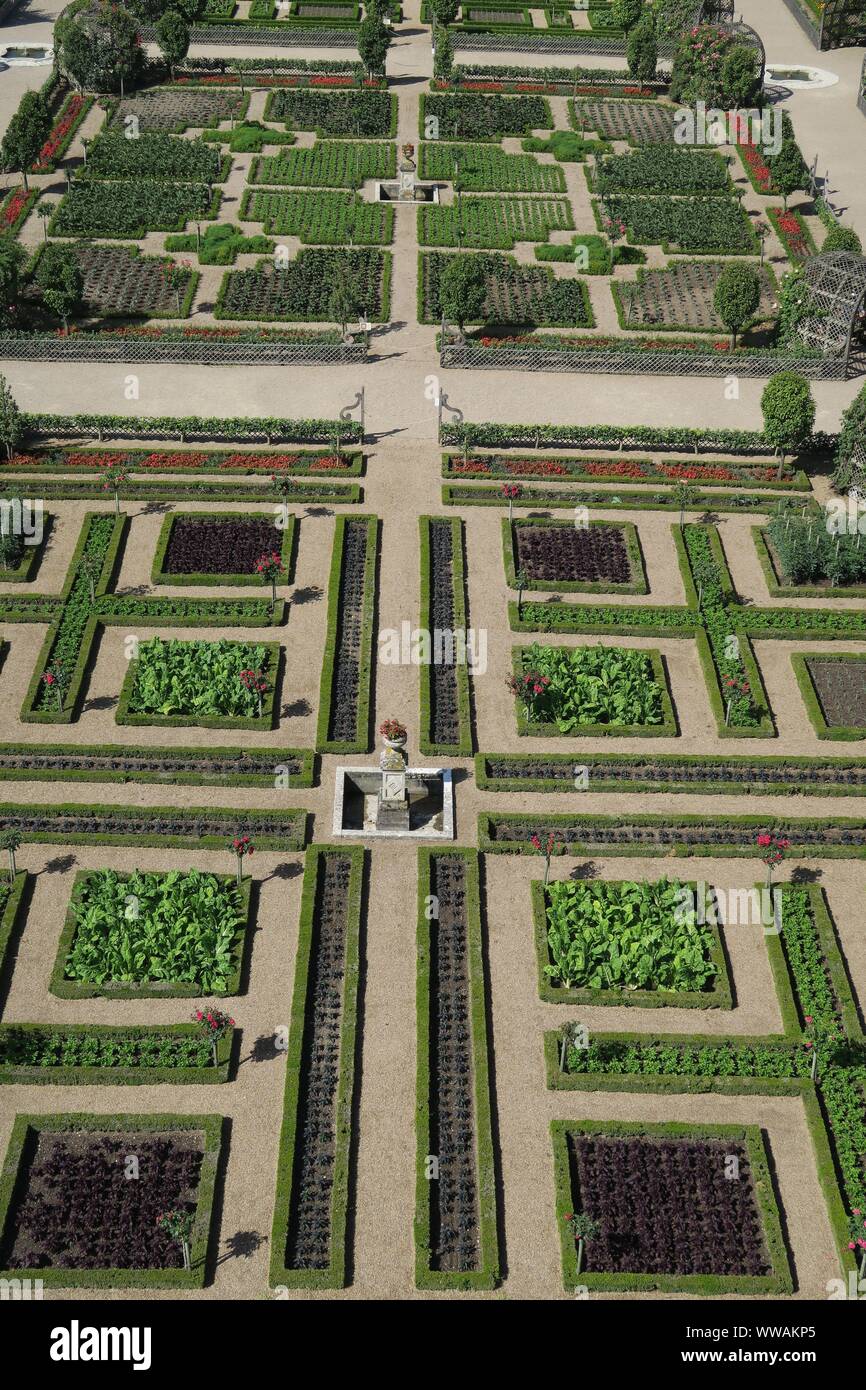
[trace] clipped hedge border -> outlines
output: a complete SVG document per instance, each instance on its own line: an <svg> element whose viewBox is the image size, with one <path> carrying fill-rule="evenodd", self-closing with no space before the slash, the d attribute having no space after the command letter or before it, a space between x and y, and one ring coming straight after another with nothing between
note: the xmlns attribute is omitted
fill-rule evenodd
<svg viewBox="0 0 866 1390"><path fill-rule="evenodd" d="M17 829L23 843L74 844L221 850L228 853L228 843L240 829L254 837L256 849L280 852L297 852L304 848L307 829L307 811L297 809L270 811L243 809L101 805L89 803L58 804L50 807L19 803L0 803L0 819L7 829ZM189 823L188 833L180 834L112 830L112 822L137 821L144 827L162 816ZM66 817L72 822L89 820L101 822L101 829L76 830L63 822ZM201 830L210 821L224 822L226 828L218 836ZM28 829L28 822L49 820L56 823ZM275 834L272 827L277 824L285 825L285 834ZM269 833L259 832L257 824L271 827Z"/></svg>
<svg viewBox="0 0 866 1390"><path fill-rule="evenodd" d="M866 596L866 584L842 586L799 585L786 583L779 573L774 558L770 540L765 527L756 526L751 529L758 558L769 593L773 598L788 597L851 598Z"/></svg>
<svg viewBox="0 0 866 1390"><path fill-rule="evenodd" d="M246 486L204 481L186 483L144 480L141 474L136 474L124 484L123 495L125 501L162 501L171 503L190 502L242 503L261 504L274 501L263 486L253 484ZM29 492L49 501L105 501L104 486L96 480L64 477L49 480L42 477L20 477L17 472L3 475L4 493L13 498ZM299 484L293 494L293 502L299 505L352 505L363 501L363 488L357 484L312 482L308 485Z"/></svg>
<svg viewBox="0 0 866 1390"><path fill-rule="evenodd" d="M348 1215L357 1043L357 1013L359 996L361 915L367 852L360 846L312 845L306 853L286 1066L283 1117L279 1141L275 1206L271 1240L270 1285L306 1289L338 1289L346 1285ZM287 1268L286 1255L294 1185L295 1147L298 1124L299 1087L309 995L317 983L311 969L320 864L329 854L345 858L351 863L348 893L339 1079L336 1100L336 1134L331 1205L331 1258L327 1269Z"/></svg>
<svg viewBox="0 0 866 1390"><path fill-rule="evenodd" d="M369 748L369 729L372 671L372 653L381 522L377 516L361 516L355 515L337 517L328 590L328 611L320 691L316 738L316 750L321 753L366 753ZM340 597L346 525L366 522L367 534L364 575L364 593L358 679L356 719L356 737L352 740L329 739L329 732L336 693L334 686L338 640L341 624Z"/></svg>
<svg viewBox="0 0 866 1390"><path fill-rule="evenodd" d="M580 634L618 636L679 638L695 637L701 631L699 614L686 607L609 605L530 601L521 603L518 617L518 603L509 600L508 611L510 629L516 632L541 632L555 634Z"/></svg>
<svg viewBox="0 0 866 1390"><path fill-rule="evenodd" d="M140 713L132 712L130 706L140 670L140 658L130 659L121 689L115 714L116 724L151 727L199 727L209 729L236 729L252 731L270 730L276 727L276 697L281 685L283 670L283 649L278 643L264 643L267 656L266 676L270 678L269 686L262 696L262 715L163 715L153 712Z"/></svg>
<svg viewBox="0 0 866 1390"><path fill-rule="evenodd" d="M354 420L318 419L294 420L276 417L244 417L154 416L47 413L22 413L21 421L25 438L55 437L113 439L177 439L181 444L196 440L232 443L263 442L269 445L278 443L329 444L339 431L346 442L361 443L360 423Z"/></svg>
<svg viewBox="0 0 866 1390"><path fill-rule="evenodd" d="M480 812L478 816L478 849L483 853L535 854L528 842L531 835L568 830L584 830L586 837L565 842L565 851L577 857L597 856L666 857L753 857L758 833L784 834L791 841L790 856L805 858L866 858L866 820L851 818L779 818L771 813L732 816L697 814L673 816L656 814L624 815L548 814ZM656 829L682 837L679 843L612 842L600 844L592 839L592 828L621 832L641 828ZM798 831L804 828L817 831L838 828L841 833L858 833L864 837L864 844L822 842L805 848L798 841ZM734 844L688 840L689 830L693 828L742 830L742 838ZM495 830L499 825L520 828L526 832L520 840L496 839Z"/></svg>
<svg viewBox="0 0 866 1390"><path fill-rule="evenodd" d="M288 760L299 764L298 771L280 772L281 777L289 777L292 788L313 787L315 758L312 750L295 748L265 749L212 746L180 748L60 744L31 745L7 743L0 745L0 780L36 781L133 782L178 785L252 786L274 788L279 769L288 767ZM157 762L188 760L210 762L216 765L212 772L159 770L135 765L134 759ZM246 761L250 770L221 772L217 766L221 762ZM5 757L20 757L26 764L20 767L3 766ZM83 767L62 766L64 758L90 763Z"/></svg>
<svg viewBox="0 0 866 1390"><path fill-rule="evenodd" d="M160 1067L29 1065L0 1063L0 1084L31 1085L92 1085L221 1084L229 1081L236 1034L232 1028L217 1042L217 1066L187 1067ZM125 1026L80 1024L11 1023L0 1025L0 1054L5 1034L40 1033L65 1036L104 1037L166 1037L182 1039L200 1034L197 1024L149 1024Z"/></svg>
<svg viewBox="0 0 866 1390"><path fill-rule="evenodd" d="M464 524L462 519L424 515L419 518L420 584L420 604L421 624L430 634L431 646L430 661L421 663L419 668L420 712L419 751L424 755L438 757L470 757L474 750L468 673L466 662L455 659L458 647L457 632L466 632L466 585L464 543ZM452 668L457 692L459 736L456 744L436 744L432 738L432 662L435 652L432 618L432 597L430 578L431 555L430 534L432 524L450 524L452 539L452 598L454 618L455 663Z"/></svg>
<svg viewBox="0 0 866 1390"><path fill-rule="evenodd" d="M645 594L649 592L643 553L635 523L594 520L588 525L597 531L608 529L622 533L625 543L631 579L624 583L609 581L583 582L575 580L554 579L549 582L539 579L527 581L525 588L531 590L619 594ZM511 589L516 588L517 549L515 532L518 525L523 528L543 527L549 529L574 529L573 523L556 521L542 518L528 517L510 523L507 518L502 518L502 540L506 582Z"/></svg>
<svg viewBox="0 0 866 1390"><path fill-rule="evenodd" d="M169 514L163 521L155 552L151 573L151 581L154 585L226 586L265 586L261 576L256 573L214 573L194 572L176 573L165 570L166 554L175 524L179 521L199 520L212 522L227 521L273 521L272 517L261 514L234 512L191 512ZM287 584L293 581L293 560L296 542L297 518L290 512L281 533L280 558Z"/></svg>
<svg viewBox="0 0 866 1390"><path fill-rule="evenodd" d="M35 545L30 546L24 545L22 558L14 569L0 570L0 583L23 583L32 582L36 577L46 550L46 545L52 529L54 517L49 513L43 515L43 527L41 540Z"/></svg>
<svg viewBox="0 0 866 1390"><path fill-rule="evenodd" d="M190 466L183 462L183 451L168 449L147 450L147 448L113 447L107 448L60 449L61 461L56 463L54 450L41 448L6 460L0 459L0 472L4 479L22 473L78 476L88 471L88 462L72 464L66 461L70 453L83 460L93 453L92 472L98 476L99 462L106 454L117 455L126 474L147 477L160 474L187 477L257 477L267 480L274 471L292 477L311 477L327 481L332 475L331 470L315 467L315 460L333 457L326 452L307 449L293 450L280 457L280 451L233 450L222 449L210 451L209 461ZM346 465L335 473L338 478L363 476L366 459L362 451L339 455ZM225 468L222 457L231 454L248 459L249 466ZM163 454L166 459L158 465L149 464L146 468L141 460ZM188 450L189 454L201 457L202 450Z"/></svg>
<svg viewBox="0 0 866 1390"><path fill-rule="evenodd" d="M817 795L826 796L863 795L866 791L866 781L847 785L838 780L826 783L757 781L678 780L679 769L721 767L758 772L783 767L837 769L840 776L855 769L866 773L866 758L789 758L779 755L751 757L744 755L719 755L590 753L566 754L545 752L541 754L509 753L479 753L475 755L475 779L478 789L487 792L575 792L575 768L586 766L594 792L650 793L654 792L739 795ZM541 762L568 768L568 777L543 777L519 771L523 765L529 769ZM496 777L490 773L490 762L498 759L515 765L515 773L508 777ZM605 768L634 764L637 774L627 780L605 775ZM641 765L663 769L670 774L663 779L640 775Z"/></svg>
<svg viewBox="0 0 866 1390"><path fill-rule="evenodd" d="M717 1125L612 1121L558 1120L551 1121L551 1137L553 1145L557 1224L561 1238L563 1281L566 1292L582 1286L590 1291L644 1291L683 1292L699 1296L733 1294L767 1295L793 1293L791 1267L771 1172L768 1146L762 1130L757 1126ZM656 1139L727 1140L745 1145L752 1173L753 1193L760 1219L772 1273L765 1276L743 1275L693 1275L590 1272L577 1270L576 1246L566 1216L575 1210L569 1167L568 1140L569 1134L596 1135L624 1139L637 1136Z"/></svg>
<svg viewBox="0 0 866 1390"><path fill-rule="evenodd" d="M584 724L566 732L561 731L555 722L528 721L516 708L517 731L519 736L569 738L600 737L671 738L679 736L679 726L671 695L665 662L661 653L654 649L638 649L650 662L652 669L652 678L658 683L662 708L662 720L657 724L641 724L633 725L606 723ZM523 656L530 649L522 647L512 648L512 668L515 676L520 676L525 670Z"/></svg>
<svg viewBox="0 0 866 1390"><path fill-rule="evenodd" d="M440 433L440 444L463 448L465 434L470 431L473 447L538 449L555 446L577 449L601 449L614 447L622 451L653 449L660 452L724 453L763 457L768 453L766 438L761 430L751 430L632 425L572 424L503 423L487 421L461 424L443 423ZM808 453L829 453L835 451L838 436L817 432L800 447L800 457Z"/></svg>
<svg viewBox="0 0 866 1390"><path fill-rule="evenodd" d="M478 853L472 849L424 847L418 849L417 995L416 1150L416 1202L414 1227L416 1288L434 1291L494 1289L500 1280L500 1259L496 1196L496 1173L491 1114L491 1082L488 1053L489 1025L481 919ZM453 1272L432 1269L430 1202L430 1181L426 1174L427 1159L434 1147L430 1113L431 1081L430 1071L432 966L431 933L428 905L432 888L432 859L459 855L465 863L466 887L467 965L469 981L474 1089L480 1266L474 1271Z"/></svg>
<svg viewBox="0 0 866 1390"><path fill-rule="evenodd" d="M578 505L599 509L664 511L679 512L679 505L668 491L659 492L612 489L608 492L574 489L568 492L547 491L540 487L523 488L523 496L514 503L516 507L543 507L547 509L572 509ZM694 504L694 511L703 511L769 514L776 500L767 494L735 493L699 493ZM471 486L464 483L445 483L441 489L441 499L444 506L508 506L498 486Z"/></svg>
<svg viewBox="0 0 866 1390"><path fill-rule="evenodd" d="M222 1154L224 1119L221 1115L158 1114L103 1114L67 1113L63 1114L20 1114L16 1116L0 1180L0 1237L5 1237L16 1188L23 1177L27 1146L41 1132L170 1133L176 1131L200 1131L204 1136L204 1143L190 1251L191 1269L109 1269L93 1270L50 1268L0 1270L0 1278L40 1279L46 1287L192 1289L205 1287L208 1276L207 1262L213 1221L214 1191Z"/></svg>
<svg viewBox="0 0 866 1390"><path fill-rule="evenodd" d="M9 965L8 955L11 942L22 914L22 906L25 900L25 888L28 898L32 885L29 881L27 872L18 870L15 876L0 919L0 985L5 981Z"/></svg>
<svg viewBox="0 0 866 1390"><path fill-rule="evenodd" d="M866 737L866 726L832 725L827 722L818 691L808 665L810 659L826 662L849 663L866 663L866 654L802 652L791 653L791 662L809 719L819 739L838 742L845 741L863 741Z"/></svg>
<svg viewBox="0 0 866 1390"><path fill-rule="evenodd" d="M509 454L500 451L492 454L470 453L465 461L462 453L442 453L442 479L451 482L466 482L496 480L521 484L525 482L580 483L588 484L603 483L611 485L613 497L617 485L624 482L629 486L673 487L678 480L658 473L659 465L649 458L630 460L635 466L646 468L651 474L644 479L628 477L624 478L613 471L623 457L577 457L545 455L528 460L518 452L513 459L525 466L518 475L508 469ZM695 485L713 489L741 487L788 494L811 491L809 479L802 468L796 468L790 477L780 482L748 478L723 480L700 476L687 480ZM685 459L670 459L663 466L702 470L717 467L746 472L753 465L751 460L738 463L702 457L696 461ZM461 471L459 465L465 463L485 466L485 472L474 473ZM554 474L544 469L549 465L561 466L566 472ZM591 473L590 467L611 467L611 473ZM536 465L536 471L529 470L529 463ZM765 461L756 459L754 467Z"/></svg>
<svg viewBox="0 0 866 1390"><path fill-rule="evenodd" d="M66 978L66 965L76 934L78 925L73 909L80 900L93 874L91 869L76 872L69 907L68 907L49 984L49 990L55 997L67 999L106 998L123 1000L145 998L201 998L209 994L215 997L236 996L240 991L244 961L253 926L252 899L252 879L245 879L239 889L243 925L238 928L232 944L232 965L227 987L223 990L202 990L199 986L175 981L146 981L139 983L128 981L109 981L99 984L89 981L70 980ZM220 875L226 888L234 887L237 881L232 875ZM120 875L122 880L130 875Z"/></svg>
<svg viewBox="0 0 866 1390"><path fill-rule="evenodd" d="M743 1075L702 1075L697 1073L601 1072L563 1072L560 1068L562 1038L556 1029L544 1033L545 1074L548 1089L559 1091L579 1091L615 1093L757 1095L803 1096L810 1088L809 1078L796 1075L793 1066L791 1075L786 1077ZM803 1048L800 1040L777 1034L763 1036L653 1033L593 1032L590 1037L597 1044L654 1044L681 1049L704 1048L727 1049L733 1056L740 1048L765 1047L792 1058Z"/></svg>
<svg viewBox="0 0 866 1390"><path fill-rule="evenodd" d="M547 894L542 880L533 880L530 885L538 977L539 998L545 1003L648 1008L683 1008L732 1010L733 996L729 969L718 926L708 920L703 925L712 938L710 957L717 973L713 988L706 991L668 991L640 989L600 989L585 987L567 989L552 985L543 969L551 963L547 937L548 929L545 898ZM697 893L697 885L694 881L683 885Z"/></svg>

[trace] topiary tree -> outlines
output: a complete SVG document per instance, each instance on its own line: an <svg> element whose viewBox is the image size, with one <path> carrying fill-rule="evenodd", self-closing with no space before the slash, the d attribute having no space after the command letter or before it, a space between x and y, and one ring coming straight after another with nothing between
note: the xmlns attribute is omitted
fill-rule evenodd
<svg viewBox="0 0 866 1390"><path fill-rule="evenodd" d="M5 849L8 855L9 871L9 882L14 881L17 872L16 853L22 842L20 833L13 829L7 829L0 837L0 848Z"/></svg>
<svg viewBox="0 0 866 1390"><path fill-rule="evenodd" d="M454 50L453 43L447 28L440 28L437 34L433 68L434 78L440 81L446 81L451 77L454 60Z"/></svg>
<svg viewBox="0 0 866 1390"><path fill-rule="evenodd" d="M63 321L64 330L68 331L68 318L81 307L84 287L83 276L76 258L71 249L64 244L51 243L43 251L36 270L35 279L40 288L43 301L50 310Z"/></svg>
<svg viewBox="0 0 866 1390"><path fill-rule="evenodd" d="M168 9L157 22L155 29L157 42L169 68L170 73L173 77L175 68L187 55L190 42L190 29L184 17L176 10Z"/></svg>
<svg viewBox="0 0 866 1390"><path fill-rule="evenodd" d="M0 147L0 156L4 171L18 172L22 174L25 191L29 188L27 176L29 168L35 164L51 130L52 120L48 104L41 92L31 91L24 94L17 110L11 117Z"/></svg>
<svg viewBox="0 0 866 1390"><path fill-rule="evenodd" d="M459 12L460 0L430 0L429 6L436 24L441 28L446 28L455 22ZM441 38L441 34L437 39L437 45Z"/></svg>
<svg viewBox="0 0 866 1390"><path fill-rule="evenodd" d="M392 34L379 17L369 14L358 27L357 44L359 54L369 77L384 76L387 53L392 41Z"/></svg>
<svg viewBox="0 0 866 1390"><path fill-rule="evenodd" d="M1 233L0 238L0 324L6 326L15 322L18 312L23 283L24 268L27 258L27 254L24 248L11 233Z"/></svg>
<svg viewBox="0 0 866 1390"><path fill-rule="evenodd" d="M725 53L722 60L720 79L723 102L728 109L742 109L751 107L757 104L761 91L761 76L759 59L755 50L747 45L736 44Z"/></svg>
<svg viewBox="0 0 866 1390"><path fill-rule="evenodd" d="M840 250L849 251L857 255L862 254L862 246L861 239L853 228L837 225L829 231L821 248L821 252L840 251Z"/></svg>
<svg viewBox="0 0 866 1390"><path fill-rule="evenodd" d="M441 306L446 316L456 322L462 333L467 321L477 321L483 318L487 293L486 283L481 263L474 256L459 255L451 258L440 279L439 292Z"/></svg>
<svg viewBox="0 0 866 1390"><path fill-rule="evenodd" d="M611 7L611 20L616 27L626 32L630 31L641 19L643 14L643 0L612 0Z"/></svg>
<svg viewBox="0 0 866 1390"><path fill-rule="evenodd" d="M756 51L738 43L731 33L712 24L703 24L690 30L681 40L675 54L669 95L676 101L691 105L701 100L708 106L729 110L738 106L756 105L761 87L760 62Z"/></svg>
<svg viewBox="0 0 866 1390"><path fill-rule="evenodd" d="M855 461L855 445L866 443L866 387L863 387L842 416L842 424L839 436L833 484L840 491L856 486L861 490L864 482Z"/></svg>
<svg viewBox="0 0 866 1390"><path fill-rule="evenodd" d="M340 323L342 336L346 336L348 321L356 316L359 307L357 294L351 281L342 276L336 283L329 300L329 312L334 321Z"/></svg>
<svg viewBox="0 0 866 1390"><path fill-rule="evenodd" d="M753 318L759 307L761 295L761 281L759 273L752 265L731 262L724 267L719 276L714 293L714 307L722 322L732 335L732 348L736 348L738 332Z"/></svg>
<svg viewBox="0 0 866 1390"><path fill-rule="evenodd" d="M656 78L658 61L658 46L655 25L651 17L647 16L634 26L628 34L627 45L627 63L630 74L643 84Z"/></svg>
<svg viewBox="0 0 866 1390"><path fill-rule="evenodd" d="M798 374L786 371L777 373L768 381L761 398L765 435L768 441L776 450L779 457L778 479L781 480L787 453L802 445L812 432L814 426L816 407L809 382Z"/></svg>
<svg viewBox="0 0 866 1390"><path fill-rule="evenodd" d="M77 87L102 92L120 91L122 96L126 84L135 80L142 70L143 60L138 17L116 0L90 0L80 10L62 15L54 27L54 37L56 60L59 70Z"/></svg>
<svg viewBox="0 0 866 1390"><path fill-rule="evenodd" d="M770 157L768 163L774 185L782 195L784 207L787 211L788 201L791 194L797 191L806 191L809 185L809 174L798 146L794 140L784 140L778 154Z"/></svg>
<svg viewBox="0 0 866 1390"><path fill-rule="evenodd" d="M4 376L0 375L0 444L5 445L7 458L11 458L14 449L22 438L25 432L22 418L8 382Z"/></svg>

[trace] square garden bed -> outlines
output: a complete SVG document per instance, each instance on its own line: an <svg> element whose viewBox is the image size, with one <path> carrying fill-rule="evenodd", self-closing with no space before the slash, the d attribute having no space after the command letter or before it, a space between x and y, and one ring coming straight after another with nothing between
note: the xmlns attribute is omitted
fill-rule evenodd
<svg viewBox="0 0 866 1390"><path fill-rule="evenodd" d="M223 1119L216 1115L129 1114L17 1115L0 1181L0 1274L3 1278L40 1279L48 1286L121 1288L126 1287L191 1288L204 1286L215 1182L220 1155ZM181 1246L156 1224L158 1216L172 1209L192 1218L189 1271L184 1269Z"/></svg>
<svg viewBox="0 0 866 1390"><path fill-rule="evenodd" d="M215 513L171 513L163 521L150 578L154 584L191 585L263 585L264 581L255 568L262 555L279 554L283 568L280 583L289 582L296 519L290 515L286 527L278 528L272 516L237 512Z"/></svg>
<svg viewBox="0 0 866 1390"><path fill-rule="evenodd" d="M810 719L819 738L842 741L866 739L866 654L830 653L794 653L792 663Z"/></svg>
<svg viewBox="0 0 866 1390"><path fill-rule="evenodd" d="M648 593L648 587L637 530L632 523L593 521L583 527L570 523L529 518L510 523L503 518L502 525L506 580L510 587L516 587L516 574L522 570L527 579L524 588L586 592Z"/></svg>
<svg viewBox="0 0 866 1390"><path fill-rule="evenodd" d="M539 881L532 882L533 920L541 999L551 1003L684 1008L733 1008L732 990L727 961L713 913L698 911L698 885L662 879L658 883L557 881L545 885Z"/></svg>
<svg viewBox="0 0 866 1390"><path fill-rule="evenodd" d="M240 992L245 947L251 916L251 879L238 885L234 876L219 876L195 870L118 874L110 869L77 873L51 979L51 993L62 998L109 997L113 998L225 996Z"/></svg>
<svg viewBox="0 0 866 1390"><path fill-rule="evenodd" d="M196 726L215 728L270 729L274 722L275 698L280 679L281 649L277 643L248 643L228 640L210 641L164 640L158 637L139 643L137 659L131 660L120 694L116 716L117 723L139 725ZM266 686L260 693L254 688L257 682Z"/></svg>
<svg viewBox="0 0 866 1390"><path fill-rule="evenodd" d="M705 1295L740 1294L784 1294L792 1292L791 1272L764 1137L758 1126L709 1126L565 1120L552 1122L557 1212L566 1290L583 1285L589 1290L657 1290ZM584 1214L599 1225L597 1233L583 1243L583 1269L579 1269L573 1217Z"/></svg>
<svg viewBox="0 0 866 1390"><path fill-rule="evenodd" d="M669 689L664 659L659 651L602 646L553 647L537 645L513 648L513 675L508 682L515 696L518 734L540 737L589 736L676 737L679 731Z"/></svg>
<svg viewBox="0 0 866 1390"><path fill-rule="evenodd" d="M26 544L26 538L21 532L11 531L0 536L0 583L28 583L35 579L44 554L54 519L50 514L42 513L42 537L34 544Z"/></svg>

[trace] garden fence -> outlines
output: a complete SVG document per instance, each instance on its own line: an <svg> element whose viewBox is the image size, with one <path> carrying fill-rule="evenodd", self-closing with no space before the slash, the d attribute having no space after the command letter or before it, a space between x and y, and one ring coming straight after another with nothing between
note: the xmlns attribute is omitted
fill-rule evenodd
<svg viewBox="0 0 866 1390"><path fill-rule="evenodd" d="M296 27L283 23L274 28L236 25L194 25L190 31L190 43L217 43L231 47L260 45L274 47L336 47L357 49L357 29L336 29ZM156 43L156 32L152 27L146 26L141 29L143 40Z"/></svg>
<svg viewBox="0 0 866 1390"><path fill-rule="evenodd" d="M0 359L39 362L88 362L136 364L263 365L338 365L365 363L368 358L368 347L362 342L311 343L193 339L189 340L86 336L59 337L35 334L18 336L0 336Z"/></svg>
<svg viewBox="0 0 866 1390"><path fill-rule="evenodd" d="M440 352L440 366L445 368L542 372L569 372L593 374L696 376L711 377L734 375L745 378L768 377L779 371L794 371L814 380L846 380L845 357L820 357L785 353L769 356L749 356L730 353L664 350L618 351L614 348L581 350L516 348L491 349L468 343L444 346Z"/></svg>

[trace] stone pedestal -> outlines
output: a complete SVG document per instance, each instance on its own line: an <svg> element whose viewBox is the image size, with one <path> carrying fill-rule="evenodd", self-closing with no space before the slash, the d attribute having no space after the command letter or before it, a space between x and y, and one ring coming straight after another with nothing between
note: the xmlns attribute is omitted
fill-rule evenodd
<svg viewBox="0 0 866 1390"><path fill-rule="evenodd" d="M387 830L408 832L410 823L410 808L406 785L406 763L401 748L389 748L384 749L380 757L381 783L377 798L375 823L377 830Z"/></svg>

